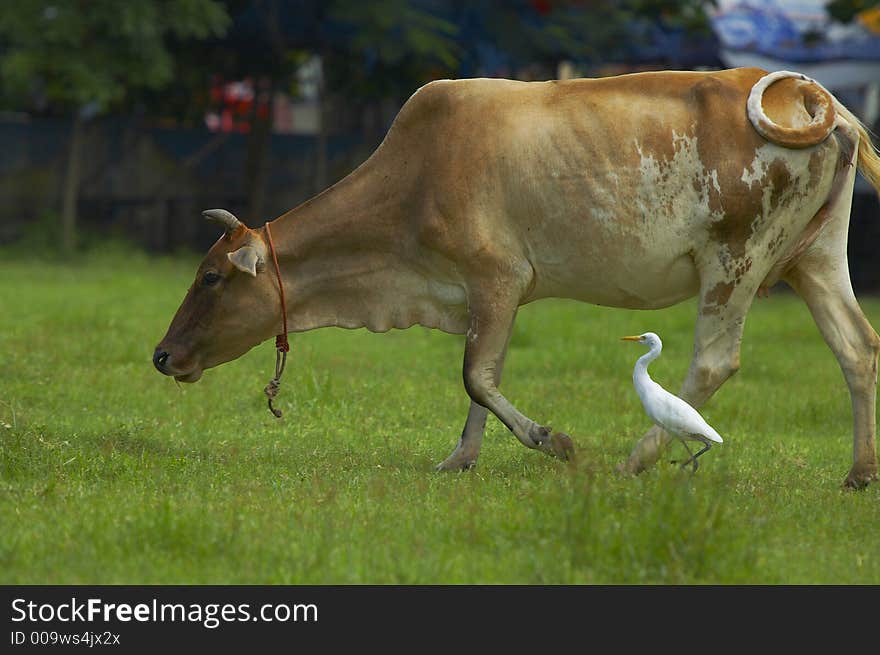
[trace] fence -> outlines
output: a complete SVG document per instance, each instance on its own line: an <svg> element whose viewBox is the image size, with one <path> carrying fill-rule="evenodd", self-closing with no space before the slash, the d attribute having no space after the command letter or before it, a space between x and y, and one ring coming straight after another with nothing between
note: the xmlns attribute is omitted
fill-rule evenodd
<svg viewBox="0 0 880 655"><path fill-rule="evenodd" d="M263 161L267 171L262 216L246 216L250 192L249 157L253 157L253 145L244 134L218 134L199 129L141 127L135 119L106 118L88 124L82 156L82 174L78 205L79 221L84 231L94 228L122 235L153 251L167 251L184 245L201 251L216 238L215 230L205 227L199 211L213 207L226 207L254 226L275 217L318 192L315 168L319 144L316 137L296 135L271 135ZM0 244L19 239L31 223L59 210L67 153L70 123L49 118L26 121L0 121ZM355 137L334 136L327 139L328 180L332 181L347 174L372 150Z"/></svg>

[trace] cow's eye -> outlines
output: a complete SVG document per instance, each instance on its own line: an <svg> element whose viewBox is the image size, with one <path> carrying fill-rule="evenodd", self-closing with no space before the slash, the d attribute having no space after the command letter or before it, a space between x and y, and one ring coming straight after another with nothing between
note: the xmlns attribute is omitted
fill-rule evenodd
<svg viewBox="0 0 880 655"><path fill-rule="evenodd" d="M212 271L209 271L204 274L203 279L203 284L207 286L211 286L216 284L222 277L217 273Z"/></svg>

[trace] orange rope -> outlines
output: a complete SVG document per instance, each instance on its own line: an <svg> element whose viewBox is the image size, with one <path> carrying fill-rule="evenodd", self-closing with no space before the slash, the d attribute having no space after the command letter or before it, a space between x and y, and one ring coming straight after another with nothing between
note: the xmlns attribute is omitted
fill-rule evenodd
<svg viewBox="0 0 880 655"><path fill-rule="evenodd" d="M275 376L263 390L268 399L268 408L276 418L282 418L282 412L272 406L280 387L280 378L284 370L287 353L290 349L287 334L288 330L286 306L283 283L269 224L265 223L265 230L274 265L279 288L283 327L283 333L276 335L276 361Z"/></svg>
<svg viewBox="0 0 880 655"><path fill-rule="evenodd" d="M278 282L283 324L283 332L276 336L276 348L285 352L289 352L289 345L287 335L288 330L287 321L287 316L284 289L279 266L271 233L269 223L265 223L265 228Z"/></svg>

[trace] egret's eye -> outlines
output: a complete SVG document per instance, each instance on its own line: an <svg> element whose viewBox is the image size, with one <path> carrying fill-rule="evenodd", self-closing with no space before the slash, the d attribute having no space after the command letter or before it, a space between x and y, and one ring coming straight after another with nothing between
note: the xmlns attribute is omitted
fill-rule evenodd
<svg viewBox="0 0 880 655"><path fill-rule="evenodd" d="M204 285L208 286L212 286L216 284L221 278L219 274L213 271L209 271L204 274L202 281Z"/></svg>

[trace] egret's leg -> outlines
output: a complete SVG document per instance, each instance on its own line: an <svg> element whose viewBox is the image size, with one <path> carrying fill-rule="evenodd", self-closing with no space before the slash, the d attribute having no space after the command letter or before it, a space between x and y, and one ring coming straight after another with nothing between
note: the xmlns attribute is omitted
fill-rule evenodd
<svg viewBox="0 0 880 655"><path fill-rule="evenodd" d="M702 449L681 464L681 467L684 468L688 464L693 462L692 473L696 473L699 466L698 458L707 451L711 448L711 443L706 442ZM690 452L690 449L687 450Z"/></svg>
<svg viewBox="0 0 880 655"><path fill-rule="evenodd" d="M845 235L836 239L834 233L821 236L786 279L806 302L824 339L837 358L850 391L853 417L853 463L844 483L848 488L862 488L879 476L875 440L875 428L877 362L880 351L880 339L862 312L853 293L847 268ZM838 255L833 257L835 245Z"/></svg>
<svg viewBox="0 0 880 655"><path fill-rule="evenodd" d="M509 288L503 285L473 289L469 298L470 326L467 333L463 372L464 381L467 392L474 401L493 412L524 445L567 460L573 455L573 446L569 437L561 433L553 433L550 428L540 425L517 410L498 390L496 380L500 375L500 366L512 328L518 304L518 298L511 297Z"/></svg>
<svg viewBox="0 0 880 655"><path fill-rule="evenodd" d="M682 463L682 467L686 462L692 461L690 460L693 459L693 454L687 443L685 439L678 439L682 445L686 450L688 452L689 458L685 463ZM681 463L677 460L673 460L669 462L672 464L678 464Z"/></svg>

